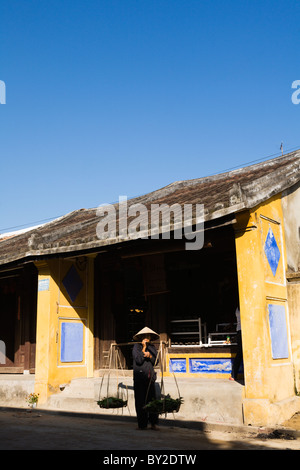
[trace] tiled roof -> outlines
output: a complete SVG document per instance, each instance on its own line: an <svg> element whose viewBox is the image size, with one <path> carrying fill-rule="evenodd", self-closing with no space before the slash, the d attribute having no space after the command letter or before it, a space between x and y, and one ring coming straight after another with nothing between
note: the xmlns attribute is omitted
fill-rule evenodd
<svg viewBox="0 0 300 470"><path fill-rule="evenodd" d="M256 206L271 197L295 185L300 179L300 151L296 151L290 154L247 167L208 177L173 183L161 189L127 201L128 208L131 204L143 203L148 209L153 204L166 204L170 206L174 204L204 204L205 224ZM121 241L117 237L106 240L101 240L97 237L96 228L100 219L97 213L97 208L91 209L81 209L68 214L42 226L0 241L0 266L20 260L70 252L78 252L99 247ZM114 206L118 209L118 205Z"/></svg>

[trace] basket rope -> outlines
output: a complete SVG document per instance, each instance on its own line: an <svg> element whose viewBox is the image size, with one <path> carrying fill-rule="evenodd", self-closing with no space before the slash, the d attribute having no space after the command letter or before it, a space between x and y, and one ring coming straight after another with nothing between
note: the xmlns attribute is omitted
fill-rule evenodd
<svg viewBox="0 0 300 470"><path fill-rule="evenodd" d="M164 382L163 377L164 379L163 364L163 355L162 342L160 342L160 345L153 368L154 369L157 364L159 356L160 358L159 364L160 368L161 380L161 387L160 385L161 390L161 394L165 397L165 393ZM181 399L179 387L176 378L173 368L172 371L176 386L178 394L178 398ZM152 376L149 381L148 387L145 399L145 405L146 405L151 384L153 375ZM163 399L163 413L166 414L167 412L165 409L165 399Z"/></svg>
<svg viewBox="0 0 300 470"><path fill-rule="evenodd" d="M110 383L110 377L112 368L113 354L113 348L116 348L115 359L115 366L117 370L121 369L125 378L124 368L123 369L119 353L119 349L116 349L120 346L131 346L136 343L131 342L129 343L119 343L121 344L111 343L108 358L107 388L106 392L107 403L108 403ZM159 349L154 363L153 370L157 365L159 363L160 372L161 376L161 383L160 387L161 393L165 398L164 374L163 359L163 343L164 342L160 341ZM175 373L172 368L172 372L176 386L178 394L178 398L181 399L180 392L178 384ZM150 378L145 399L145 405L147 404L147 400L153 376L153 374ZM101 392L105 375L104 372L101 382L99 390L99 400L100 402ZM127 407L131 416L130 410L128 404L128 387L125 383L126 391ZM118 384L117 386L117 398L119 396ZM163 408L163 414L168 412ZM165 406L165 400L161 400L163 401L163 407ZM117 373L117 384L118 382L118 372ZM123 413L123 407L122 410Z"/></svg>
<svg viewBox="0 0 300 470"><path fill-rule="evenodd" d="M106 394L107 406L108 404L109 397L110 381L110 377L112 368L113 354L113 347L118 346L112 343L110 346L109 354L108 359L108 368L107 379ZM124 378L125 376L118 350L117 348L115 356L115 364L117 371L120 371L119 370L119 366L123 373ZM101 384L100 384L98 401L100 401L101 397L101 392L105 376L105 372L102 377ZM128 403L128 388L127 384L125 384L126 390L126 401L129 413L131 415L130 409ZM119 398L119 391L118 384L119 372L117 373L117 398ZM123 406L122 408L122 413L123 411Z"/></svg>

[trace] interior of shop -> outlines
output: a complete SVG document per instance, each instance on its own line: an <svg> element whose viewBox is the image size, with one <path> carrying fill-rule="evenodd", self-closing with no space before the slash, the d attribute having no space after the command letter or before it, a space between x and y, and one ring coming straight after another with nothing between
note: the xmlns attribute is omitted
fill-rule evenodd
<svg viewBox="0 0 300 470"><path fill-rule="evenodd" d="M159 252L139 254L137 250L124 254L121 249L117 252L97 256L98 271L97 282L98 299L95 312L98 323L99 348L97 354L103 357L111 342L125 345L120 348L125 359L125 367L132 368L131 352L127 345L131 342L134 334L146 325L158 332L169 348L191 348L197 352L200 348L227 347L234 344L236 325L235 311L238 305L238 286L234 237L233 230L231 226L209 232L203 249L195 251L179 250L168 250ZM104 366L103 359L98 362L100 368Z"/></svg>

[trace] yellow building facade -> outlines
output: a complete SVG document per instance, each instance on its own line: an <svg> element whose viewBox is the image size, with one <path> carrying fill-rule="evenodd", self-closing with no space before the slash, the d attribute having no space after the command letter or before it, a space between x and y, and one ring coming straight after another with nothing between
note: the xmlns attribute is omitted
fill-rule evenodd
<svg viewBox="0 0 300 470"><path fill-rule="evenodd" d="M62 385L77 377L93 377L93 327L94 317L93 300L94 296L93 287L93 258L78 258L72 260L66 259L57 259L44 261L36 263L38 271L37 333L35 384L35 393L39 393L39 400L41 404L45 403L50 395L59 391Z"/></svg>
<svg viewBox="0 0 300 470"><path fill-rule="evenodd" d="M299 357L293 358L291 339L291 331L286 274L287 269L283 214L280 194L266 202L252 209L236 214L236 221L234 225L243 347L243 370L244 374L243 411L245 423L255 425L266 425L281 422L299 409L299 399L295 393L295 362L299 363ZM37 338L35 382L35 391L40 395L40 403L46 403L51 394L59 392L61 386L78 377L94 377L94 338L93 334L94 322L94 256L90 257L69 259L54 259L35 263L38 271ZM171 375L169 361L179 356L188 362L190 359L231 358L231 353L210 354L209 349L204 349L202 353L167 354L165 375ZM224 374L189 374L187 364L187 377L198 376L224 379Z"/></svg>
<svg viewBox="0 0 300 470"><path fill-rule="evenodd" d="M212 177L176 183L131 202L146 204L179 204L182 209L185 204L203 204L205 209L204 244L200 254L185 252L184 241L159 239L126 240L114 230L112 236L99 240L97 233L99 218L96 209L80 210L24 234L17 235L0 243L0 293L4 308L0 303L0 325L5 322L7 305L15 317L17 336L6 330L9 366L0 364L0 372L35 374L35 392L39 394L39 404L44 405L52 394L57 393L73 379L97 377L104 363L104 353L114 343L132 341L132 331L139 329L132 311L143 311L145 300L148 318L151 327L158 330L165 343L169 343L165 357L165 374L171 376L171 361L181 367L180 378L200 377L222 379L230 378L230 363L234 356L234 348L203 345L201 341L170 347L172 327L180 322L196 321L198 313L211 329L224 322L233 322L231 317L239 299L243 350L243 368L242 403L244 424L269 425L281 423L300 410L300 172L300 151L265 163ZM191 292L194 298L189 312L187 297ZM123 359L130 364L130 355L123 351ZM201 373L201 363L209 364L207 370ZM202 282L201 297L196 294ZM15 280L14 287L10 282L13 275ZM217 336L217 330L210 329ZM192 311L194 318L188 316Z"/></svg>
<svg viewBox="0 0 300 470"><path fill-rule="evenodd" d="M243 348L245 385L243 403L245 422L249 424L269 424L282 421L286 416L298 410L299 403L295 394L295 382L291 338L289 309L286 276L286 252L281 199L280 195L249 211L237 215L236 236L237 261Z"/></svg>
<svg viewBox="0 0 300 470"><path fill-rule="evenodd" d="M258 425L270 425L281 422L300 410L299 385L300 350L299 331L300 320L299 309L300 284L286 281L288 270L282 198L282 194L278 194L257 207L236 214L236 221L234 225L241 320L243 351L243 372L244 376L243 399L243 414L245 424ZM189 361L194 359L201 360L220 359L224 361L233 359L234 355L227 353L210 353L209 348L204 348L202 353L168 353L166 360L167 366L166 375L172 375L171 361L177 358L186 362L186 377L230 378L230 373L205 373L193 374L189 369ZM299 275L291 275L290 280L299 279Z"/></svg>

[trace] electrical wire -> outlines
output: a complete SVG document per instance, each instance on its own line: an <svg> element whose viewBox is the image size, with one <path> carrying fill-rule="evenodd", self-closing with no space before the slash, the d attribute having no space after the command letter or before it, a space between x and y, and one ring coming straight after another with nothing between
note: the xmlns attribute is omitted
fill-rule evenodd
<svg viewBox="0 0 300 470"><path fill-rule="evenodd" d="M278 152L277 153L266 156L259 159L253 160L249 162L239 165L225 169L217 173L215 173L205 176L212 176L217 174L226 173L226 172L241 168L266 160L266 161L271 158L282 155L280 154L282 153ZM33 226L36 225L54 220L60 217L64 217L61 215L59 216L53 217L46 219L41 220L30 223L9 227L4 228L0 228L0 233L8 231L13 230L20 229ZM281 156L284 157L289 153L295 150L299 150L299 145L298 147L294 147L287 150L287 151L288 152Z"/></svg>

